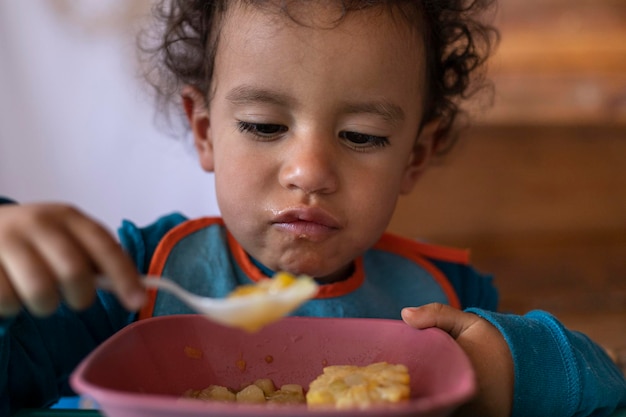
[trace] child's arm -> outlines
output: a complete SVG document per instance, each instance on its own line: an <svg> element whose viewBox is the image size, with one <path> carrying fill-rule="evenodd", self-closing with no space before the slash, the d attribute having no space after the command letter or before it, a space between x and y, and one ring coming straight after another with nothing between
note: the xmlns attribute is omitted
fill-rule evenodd
<svg viewBox="0 0 626 417"><path fill-rule="evenodd" d="M89 308L80 312L73 311L62 304L53 315L45 319L35 318L25 310L16 316L8 319L0 319L0 398L0 417L7 417L25 408L35 408L48 407L57 402L61 397L74 395L69 385L69 376L79 362L97 346L120 329L134 320L137 313L127 312L112 294L98 291L97 301Z"/></svg>
<svg viewBox="0 0 626 417"><path fill-rule="evenodd" d="M97 299L87 310L73 311L64 303L48 318L36 318L24 308L15 316L0 318L0 393L0 417L8 416L23 408L34 408L47 407L55 403L60 397L73 395L68 383L69 376L80 360L93 349L121 328L135 320L137 314L124 309L115 295L107 292L98 292ZM171 214L142 230L126 220L118 232L124 250L133 261L133 268L144 274L147 270L151 255L160 239L171 228L185 220L180 214ZM65 210L61 207L51 207L52 211ZM4 198L0 205L7 204L12 202ZM0 217L6 212L0 210ZM47 208L44 214L49 215ZM25 205L21 209L30 207Z"/></svg>
<svg viewBox="0 0 626 417"><path fill-rule="evenodd" d="M93 280L94 274L105 273L118 281L119 295L126 294L126 306L133 309L132 303L140 302L144 295L143 287L139 286L140 300L131 300L137 273L134 266L113 238L100 226L74 209L59 205L18 205L3 197L0 203L0 371L0 416L7 416L24 407L46 407L57 401L59 397L72 394L68 384L68 377L78 362L97 345L134 319L135 313L129 312L120 305L115 295L107 293L99 293L96 303L92 303L95 294ZM21 306L27 308L47 318L35 317ZM63 298L69 303L58 306L59 298ZM68 306L78 307L81 311L72 311ZM131 288L131 293L125 292L125 288Z"/></svg>
<svg viewBox="0 0 626 417"><path fill-rule="evenodd" d="M412 327L419 328L437 327L449 333L464 350L470 359L476 373L478 390L477 395L471 403L467 405L456 415L490 417L506 417L511 415L513 392L514 374L513 361L508 347L504 338L490 323L473 314L466 313L445 305L436 303L414 308L407 308L402 311L402 319Z"/></svg>
<svg viewBox="0 0 626 417"><path fill-rule="evenodd" d="M0 205L11 204L15 204L16 202L3 196L0 196Z"/></svg>
<svg viewBox="0 0 626 417"><path fill-rule="evenodd" d="M424 307L404 309L402 318L410 325L417 328L439 327L451 334L464 349L472 361L477 374L479 392L475 400L460 411L460 415L531 417L536 416L609 416L617 407L626 407L626 381L624 376L602 349L582 334L565 329L553 316L541 311L534 311L524 316L496 313L480 309L469 309L465 312L437 304L431 304Z"/></svg>
<svg viewBox="0 0 626 417"><path fill-rule="evenodd" d="M55 311L62 297L71 308L84 309L92 303L95 295L95 275L104 273L114 282L115 292L124 306L132 310L140 308L145 296L135 266L112 235L96 222L74 208L65 205L43 204L20 205L6 204L0 206L0 317L15 316L24 305L36 316L46 316Z"/></svg>

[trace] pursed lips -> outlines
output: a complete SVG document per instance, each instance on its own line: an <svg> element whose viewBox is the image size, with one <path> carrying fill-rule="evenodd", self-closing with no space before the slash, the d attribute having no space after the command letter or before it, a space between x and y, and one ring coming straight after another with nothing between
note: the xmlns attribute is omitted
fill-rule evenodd
<svg viewBox="0 0 626 417"><path fill-rule="evenodd" d="M290 209L279 213L272 219L272 225L279 230L291 234L296 238L303 239L314 242L320 242L340 230L340 224L335 218L325 211L321 209L312 207Z"/></svg>

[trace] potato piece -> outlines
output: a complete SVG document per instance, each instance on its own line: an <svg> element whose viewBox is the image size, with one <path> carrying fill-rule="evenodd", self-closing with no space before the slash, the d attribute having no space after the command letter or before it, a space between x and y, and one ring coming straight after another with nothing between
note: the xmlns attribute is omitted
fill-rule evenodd
<svg viewBox="0 0 626 417"><path fill-rule="evenodd" d="M182 395L183 398L197 398L200 392L200 390L188 389Z"/></svg>
<svg viewBox="0 0 626 417"><path fill-rule="evenodd" d="M283 391L296 393L303 394L303 388L301 385L297 384L285 384L280 387L281 388L279 389Z"/></svg>
<svg viewBox="0 0 626 417"><path fill-rule="evenodd" d="M268 402L272 403L289 404L301 404L306 402L303 389L301 385L295 384L286 384L281 386L279 390L275 391L272 395L268 397Z"/></svg>
<svg viewBox="0 0 626 417"><path fill-rule="evenodd" d="M261 388L253 384L252 384L239 391L236 395L236 401L244 403L266 403L266 398L264 393Z"/></svg>
<svg viewBox="0 0 626 417"><path fill-rule="evenodd" d="M276 390L275 386L272 380L268 378L262 378L264 379L259 379L254 382L254 385L258 386L263 392L266 397L267 397L274 393Z"/></svg>
<svg viewBox="0 0 626 417"><path fill-rule="evenodd" d="M236 397L234 393L227 388L223 386L215 385L210 385L210 386L200 391L196 398L203 400L211 401L234 402L236 401Z"/></svg>

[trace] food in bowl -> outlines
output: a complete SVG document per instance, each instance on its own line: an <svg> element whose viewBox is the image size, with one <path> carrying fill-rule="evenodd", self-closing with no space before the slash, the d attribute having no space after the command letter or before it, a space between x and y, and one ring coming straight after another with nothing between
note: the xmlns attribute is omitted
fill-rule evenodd
<svg viewBox="0 0 626 417"><path fill-rule="evenodd" d="M219 325L199 315L170 315L143 320L130 324L107 340L89 355L75 370L71 379L72 386L77 393L95 401L106 416L117 417L281 417L351 417L357 414L364 417L446 417L474 394L476 386L474 375L469 358L450 335L436 328L417 330L399 320L343 318L287 317L252 333ZM310 407L303 404L283 404L276 406L181 399L181 394L190 388L200 388L215 384L231 387L240 387L262 378L271 378L277 386L294 383L306 388L330 365L346 365L365 366L382 361L406 365L410 376L410 400L360 410Z"/></svg>
<svg viewBox="0 0 626 417"><path fill-rule="evenodd" d="M271 379L267 378L259 379L237 391L232 390L227 387L219 385L212 385L200 390L189 389L183 394L183 398L193 398L208 401L214 401L248 403L293 404L307 404L311 407L329 406L339 409L357 408L364 409L377 404L396 403L410 398L410 377L407 366L400 364L390 364L383 361L365 366L344 365L326 366L322 374L312 381L305 396L303 388L300 384L284 384L278 390Z"/></svg>
<svg viewBox="0 0 626 417"><path fill-rule="evenodd" d="M208 401L235 402L242 403L253 403L260 404L264 403L273 404L305 404L305 399L303 387L298 384L284 384L277 390L273 381L268 378L257 379L254 383L245 386L241 389L237 391L232 390L227 387L219 385L212 385L200 390L188 390L183 394L183 398L192 398Z"/></svg>
<svg viewBox="0 0 626 417"><path fill-rule="evenodd" d="M410 398L410 378L407 366L400 364L390 364L383 361L365 366L338 365L324 367L323 374L311 382L306 396L306 400L309 407L326 406L333 406L338 409L355 408L366 408L377 404L396 403Z"/></svg>

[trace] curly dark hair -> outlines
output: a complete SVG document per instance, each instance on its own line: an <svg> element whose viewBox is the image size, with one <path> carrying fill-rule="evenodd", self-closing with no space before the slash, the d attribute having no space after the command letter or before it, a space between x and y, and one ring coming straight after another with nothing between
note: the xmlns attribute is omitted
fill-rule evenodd
<svg viewBox="0 0 626 417"><path fill-rule="evenodd" d="M461 103L483 87L489 85L485 77L485 64L499 38L498 31L484 19L484 14L495 6L495 0L335 0L342 11L337 23L349 12L376 7L397 8L408 23L419 29L423 34L426 47L426 84L429 89L426 94L425 112L422 116L422 124L437 119L442 120L436 136L436 150L442 154L451 148L458 136L452 133L461 111ZM170 110L175 103L180 112L179 97L182 85L191 85L208 98L219 36L220 18L233 0L161 0L153 7L154 25L142 33L139 39L139 48L143 57L146 78L155 91L158 108L163 111L169 121ZM264 6L271 5L281 5L281 11L293 19L298 20L290 12L290 6L303 0L236 0L247 3Z"/></svg>

